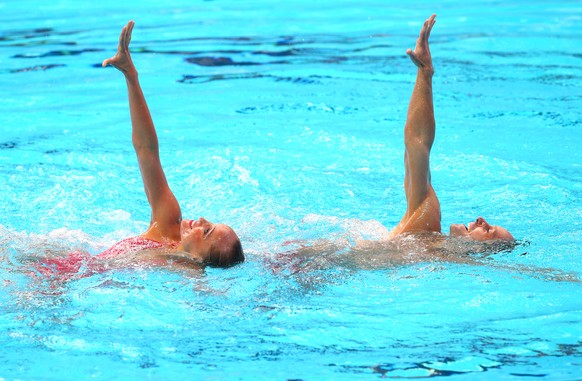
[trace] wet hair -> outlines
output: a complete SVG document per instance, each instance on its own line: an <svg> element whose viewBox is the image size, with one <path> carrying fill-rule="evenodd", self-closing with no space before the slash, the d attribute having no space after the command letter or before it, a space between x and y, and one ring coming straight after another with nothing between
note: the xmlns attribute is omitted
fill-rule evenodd
<svg viewBox="0 0 582 381"><path fill-rule="evenodd" d="M515 248L521 244L521 243L515 240L495 239L497 240L481 241L473 241L468 251L469 254L479 254L487 256L493 254L508 253L512 252Z"/></svg>
<svg viewBox="0 0 582 381"><path fill-rule="evenodd" d="M245 258L241 243L239 239L234 232L232 233L235 234L235 239L230 241L228 247L223 247L212 245L210 249L208 265L212 267L227 268L235 265L239 263L244 262Z"/></svg>

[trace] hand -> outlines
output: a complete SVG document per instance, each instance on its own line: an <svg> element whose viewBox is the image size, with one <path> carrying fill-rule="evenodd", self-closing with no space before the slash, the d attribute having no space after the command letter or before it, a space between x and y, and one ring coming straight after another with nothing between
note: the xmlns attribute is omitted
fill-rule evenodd
<svg viewBox="0 0 582 381"><path fill-rule="evenodd" d="M436 21L436 16L434 13L430 18L425 21L423 26L420 32L419 38L417 39L416 44L414 51L407 49L406 53L417 67L424 70L433 71L432 60L430 52L428 40L431 32L432 28Z"/></svg>
<svg viewBox="0 0 582 381"><path fill-rule="evenodd" d="M133 64L129 50L129 46L131 39L132 31L135 23L133 21L129 21L127 25L122 29L119 40L118 49L116 55L111 58L103 60L102 66L105 67L109 65L113 66L125 74L135 71L135 68Z"/></svg>

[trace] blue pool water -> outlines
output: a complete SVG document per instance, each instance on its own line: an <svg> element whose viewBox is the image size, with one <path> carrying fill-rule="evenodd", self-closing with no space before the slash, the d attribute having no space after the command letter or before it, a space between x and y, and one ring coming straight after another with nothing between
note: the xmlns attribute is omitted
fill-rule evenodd
<svg viewBox="0 0 582 381"><path fill-rule="evenodd" d="M38 0L0 3L0 380L153 379L371 380L380 378L527 379L573 380L582 378L581 232L582 228L582 56L581 39L582 5L576 1L444 1L436 5L427 1L149 1L51 2ZM99 67L102 60L114 54L120 29L130 19L137 21L131 47L158 131L163 166L186 217L228 222L239 234L248 257L245 263L229 270L209 269L201 276L186 276L161 269L114 271L59 284L30 278L31 258L63 254L79 248L96 254L121 239L144 232L150 216L131 143L125 84L119 72ZM287 256L287 241L375 239L398 222L404 211L402 131L415 71L403 51L413 46L422 21L433 12L439 15L431 37L437 132L431 160L433 184L441 201L443 228L481 216L508 228L521 243L514 250L471 256L473 264L426 257L405 241L407 263L390 264L390 251L348 259L343 252L326 252L301 260Z"/></svg>

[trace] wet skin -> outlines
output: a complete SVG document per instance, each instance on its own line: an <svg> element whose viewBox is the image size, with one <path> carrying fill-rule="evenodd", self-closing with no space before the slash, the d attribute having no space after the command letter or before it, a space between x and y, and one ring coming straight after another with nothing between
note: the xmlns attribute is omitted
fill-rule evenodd
<svg viewBox="0 0 582 381"><path fill-rule="evenodd" d="M483 217L479 217L473 222L471 222L466 225L462 224L452 224L450 227L450 236L457 237L467 237L471 239L479 241L500 240L514 240L514 237L504 228L500 226L490 225Z"/></svg>

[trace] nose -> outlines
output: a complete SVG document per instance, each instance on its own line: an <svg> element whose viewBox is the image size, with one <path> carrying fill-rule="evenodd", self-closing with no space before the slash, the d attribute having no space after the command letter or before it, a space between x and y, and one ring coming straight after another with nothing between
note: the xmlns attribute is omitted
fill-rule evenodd
<svg viewBox="0 0 582 381"><path fill-rule="evenodd" d="M487 222L482 217L478 217L476 220L476 225L480 226L484 224L485 223Z"/></svg>
<svg viewBox="0 0 582 381"><path fill-rule="evenodd" d="M208 222L204 217L200 217L198 220L199 223L204 224L208 223Z"/></svg>

